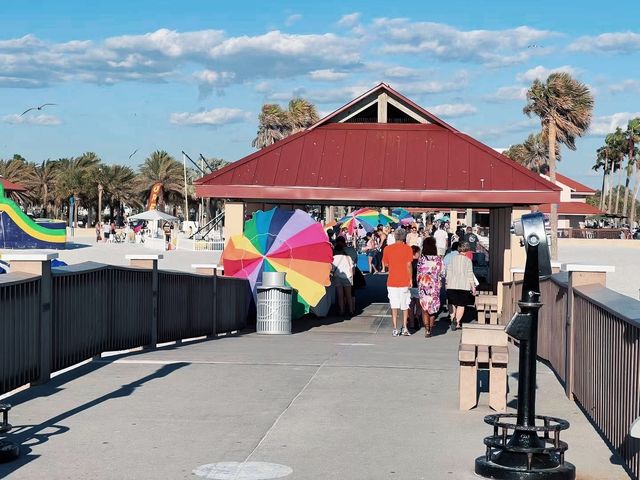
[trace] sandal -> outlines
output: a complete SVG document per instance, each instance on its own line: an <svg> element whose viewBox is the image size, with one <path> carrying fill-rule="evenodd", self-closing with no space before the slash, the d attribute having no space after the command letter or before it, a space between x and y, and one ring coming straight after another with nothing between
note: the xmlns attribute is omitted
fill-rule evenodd
<svg viewBox="0 0 640 480"><path fill-rule="evenodd" d="M431 330L425 330L425 338L428 338L432 336Z"/></svg>

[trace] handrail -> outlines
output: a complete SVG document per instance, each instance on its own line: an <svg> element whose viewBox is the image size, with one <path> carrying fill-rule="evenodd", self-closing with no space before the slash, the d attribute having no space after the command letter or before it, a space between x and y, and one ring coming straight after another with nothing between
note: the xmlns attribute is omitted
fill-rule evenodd
<svg viewBox="0 0 640 480"><path fill-rule="evenodd" d="M598 284L593 284L574 288L574 293L594 304L611 314L640 329L640 301L614 291Z"/></svg>
<svg viewBox="0 0 640 480"><path fill-rule="evenodd" d="M0 275L0 287L10 286L26 282L32 280L40 278L39 275L30 274L21 272L14 272L6 274Z"/></svg>

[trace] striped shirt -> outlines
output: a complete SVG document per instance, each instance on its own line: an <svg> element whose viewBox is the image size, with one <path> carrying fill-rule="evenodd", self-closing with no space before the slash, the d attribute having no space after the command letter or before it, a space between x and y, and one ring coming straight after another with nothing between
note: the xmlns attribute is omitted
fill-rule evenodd
<svg viewBox="0 0 640 480"><path fill-rule="evenodd" d="M475 278L473 272L473 266L471 261L464 255L460 254L453 257L447 266L446 271L446 283L447 289L466 290L471 291L475 284Z"/></svg>

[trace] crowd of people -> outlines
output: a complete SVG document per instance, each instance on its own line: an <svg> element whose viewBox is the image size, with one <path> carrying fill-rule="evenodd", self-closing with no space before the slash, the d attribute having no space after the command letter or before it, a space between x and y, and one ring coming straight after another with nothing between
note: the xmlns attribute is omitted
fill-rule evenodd
<svg viewBox="0 0 640 480"><path fill-rule="evenodd" d="M351 234L346 228L326 231L334 246L334 258L332 270L332 284L336 289L337 308L340 315L353 315L355 310L355 289L361 288L364 278L358 267L358 254L365 254L368 259L370 274L387 273L387 291L392 314L393 336L410 336L409 322L416 331L424 327L425 337L431 337L436 319L441 312L448 311L452 330L460 328L466 307L474 304L478 281L473 270L473 255L479 248L478 236L471 227L458 225L455 231L450 233L450 223L442 221L432 225L420 226L415 223L396 228L380 225L372 232L366 232L361 226Z"/></svg>

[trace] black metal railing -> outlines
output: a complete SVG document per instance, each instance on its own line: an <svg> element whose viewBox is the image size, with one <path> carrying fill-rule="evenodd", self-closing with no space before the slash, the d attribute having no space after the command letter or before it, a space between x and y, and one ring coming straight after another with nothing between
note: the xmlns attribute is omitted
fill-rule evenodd
<svg viewBox="0 0 640 480"><path fill-rule="evenodd" d="M89 262L82 264L50 270L47 263L42 276L14 273L0 276L0 395L29 383L47 381L51 373L79 363L105 352L130 349L143 346L154 347L158 343L242 330L247 324L247 316L251 302L251 292L247 280L147 269L118 267Z"/></svg>
<svg viewBox="0 0 640 480"><path fill-rule="evenodd" d="M26 274L14 274L0 276L0 395L38 379L39 373L39 322L40 300L40 277Z"/></svg>

